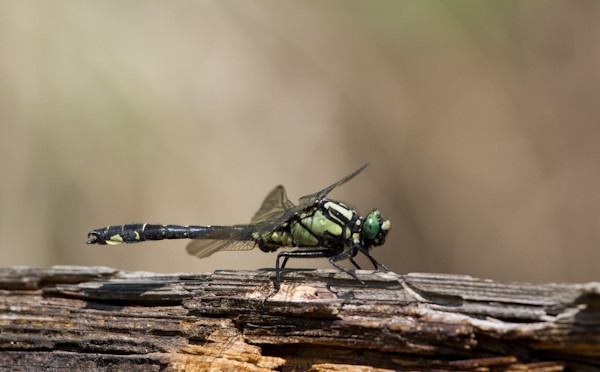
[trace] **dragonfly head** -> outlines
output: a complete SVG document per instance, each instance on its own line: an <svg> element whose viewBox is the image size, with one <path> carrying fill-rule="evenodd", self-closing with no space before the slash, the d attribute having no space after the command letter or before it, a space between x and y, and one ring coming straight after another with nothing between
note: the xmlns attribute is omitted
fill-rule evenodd
<svg viewBox="0 0 600 372"><path fill-rule="evenodd" d="M374 210L368 214L364 220L362 232L363 237L364 241L367 246L379 246L384 244L387 234L391 227L391 221L383 217L382 212L378 210Z"/></svg>

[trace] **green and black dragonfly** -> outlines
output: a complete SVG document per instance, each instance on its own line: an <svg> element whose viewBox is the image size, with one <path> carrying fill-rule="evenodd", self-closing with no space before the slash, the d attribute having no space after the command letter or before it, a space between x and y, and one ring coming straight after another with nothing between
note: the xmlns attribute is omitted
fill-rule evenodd
<svg viewBox="0 0 600 372"><path fill-rule="evenodd" d="M391 223L377 208L363 218L343 203L325 198L332 190L350 180L365 168L367 163L347 176L318 192L301 197L298 205L294 205L287 197L284 187L279 185L268 194L258 211L248 224L225 226L190 226L147 224L129 224L118 226L110 226L89 232L87 244L107 244L134 243L149 240L176 239L194 239L187 246L187 252L200 258L207 257L218 251L227 251L250 250L257 246L264 252L273 252L282 247L297 247L297 250L279 252L277 256L275 290L279 290L281 282L281 269L285 268L288 258L329 258L329 262L338 269L347 273L364 284L353 272L336 263L347 258L356 268L361 268L353 258L360 252L366 256L377 271L388 271L386 267L380 264L369 252L372 247L382 245L391 227Z"/></svg>

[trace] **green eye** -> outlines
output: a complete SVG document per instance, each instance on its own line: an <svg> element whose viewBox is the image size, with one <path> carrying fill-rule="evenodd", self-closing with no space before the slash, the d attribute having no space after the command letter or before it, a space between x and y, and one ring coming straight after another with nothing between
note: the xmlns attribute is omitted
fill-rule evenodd
<svg viewBox="0 0 600 372"><path fill-rule="evenodd" d="M363 227L363 231L366 238L371 240L376 238L380 231L380 223L379 219L381 216L381 212L377 210L372 212L368 214L365 220Z"/></svg>

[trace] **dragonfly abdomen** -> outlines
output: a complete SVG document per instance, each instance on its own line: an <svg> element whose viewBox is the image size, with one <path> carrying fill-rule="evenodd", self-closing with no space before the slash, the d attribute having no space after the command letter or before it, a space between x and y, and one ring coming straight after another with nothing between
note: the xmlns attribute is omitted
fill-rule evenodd
<svg viewBox="0 0 600 372"><path fill-rule="evenodd" d="M124 243L135 243L150 240L177 239L228 239L242 231L244 226L191 226L148 224L127 224L119 226L111 226L91 231L88 235L88 244L105 244L114 245Z"/></svg>

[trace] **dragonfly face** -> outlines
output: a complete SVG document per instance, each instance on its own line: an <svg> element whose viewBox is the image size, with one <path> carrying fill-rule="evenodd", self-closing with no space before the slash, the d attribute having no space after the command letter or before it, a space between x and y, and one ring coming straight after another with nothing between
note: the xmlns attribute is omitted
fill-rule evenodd
<svg viewBox="0 0 600 372"><path fill-rule="evenodd" d="M391 227L391 221L384 218L380 210L374 210L368 214L363 225L362 231L364 240L366 245L371 246L379 246L384 244L386 236L389 231Z"/></svg>
<svg viewBox="0 0 600 372"><path fill-rule="evenodd" d="M388 270L368 253L371 247L383 245L392 223L376 209L363 218L343 203L327 199L327 194L337 187L348 181L365 168L367 164L321 191L301 197L298 206L288 200L283 186L278 186L268 194L260 208L249 224L226 226L190 226L135 224L112 226L91 231L88 235L88 244L114 244L139 242L147 240L177 239L182 238L194 239L187 247L188 253L201 258L206 257L217 251L234 250L248 250L257 246L265 252L272 252L282 247L297 247L297 250L278 253L276 263L276 276L275 289L279 290L281 279L280 274L289 258L312 258L327 257L331 264L360 281L354 272L339 265L337 261L348 259L356 268L361 269L353 259L360 251L370 260L376 270Z"/></svg>

